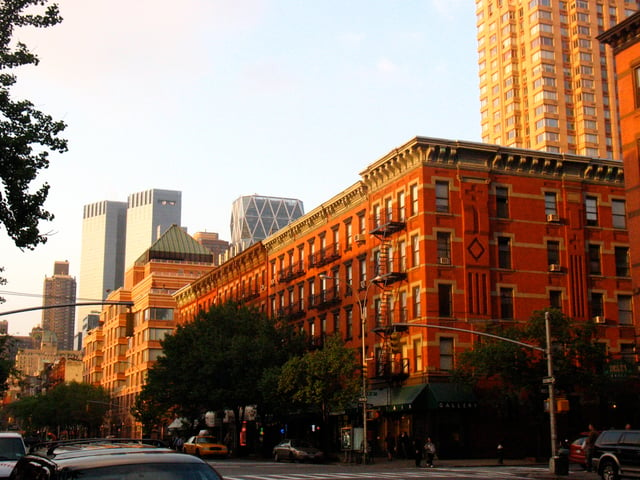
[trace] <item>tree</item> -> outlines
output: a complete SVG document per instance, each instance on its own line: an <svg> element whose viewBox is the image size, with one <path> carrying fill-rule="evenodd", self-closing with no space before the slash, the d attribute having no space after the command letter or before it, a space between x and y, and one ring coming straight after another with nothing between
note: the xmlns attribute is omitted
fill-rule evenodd
<svg viewBox="0 0 640 480"><path fill-rule="evenodd" d="M178 326L174 334L167 336L162 343L163 354L150 369L147 382L140 395L138 415L160 411L162 406L167 413L192 420L201 419L207 411L233 410L238 428L242 420L241 414L246 406L257 405L259 412L264 413L266 406L273 403L268 400L274 392L268 389L273 372L292 355L300 351L300 339L295 336L290 328L279 325L256 310L233 302L222 305L216 305L191 322Z"/></svg>
<svg viewBox="0 0 640 480"><path fill-rule="evenodd" d="M44 394L21 399L7 406L8 411L17 419L24 429L56 431L64 430L77 432L83 429L83 434L96 434L103 422L107 412L111 409L110 396L103 388L84 383L72 382L67 384L60 384Z"/></svg>
<svg viewBox="0 0 640 480"><path fill-rule="evenodd" d="M40 221L51 221L54 215L42 208L49 192L49 186L46 182L38 188L32 185L40 170L48 168L50 152L63 152L67 150L67 141L59 137L66 125L41 112L29 100L14 100L10 94L11 87L16 83L16 75L11 71L21 66L38 64L39 60L22 42L12 43L14 29L25 27L47 28L62 21L56 4L46 6L49 0L5 0L0 3L0 80L0 221L17 247L32 249L47 240L47 235L40 232ZM32 12L39 7L46 7L39 13Z"/></svg>
<svg viewBox="0 0 640 480"><path fill-rule="evenodd" d="M339 336L329 336L325 342L323 348L305 353L305 355L291 358L282 368L277 389L289 398L292 403L320 413L325 426L327 425L330 412L343 410L347 407L356 403L360 388L360 377L356 372L361 368L358 364L353 350L346 347Z"/></svg>
<svg viewBox="0 0 640 480"><path fill-rule="evenodd" d="M0 335L0 395L4 395L9 387L8 380L12 377L15 379L19 379L22 374L15 369L15 360L12 360L12 351L15 345L16 341L14 337L7 335Z"/></svg>

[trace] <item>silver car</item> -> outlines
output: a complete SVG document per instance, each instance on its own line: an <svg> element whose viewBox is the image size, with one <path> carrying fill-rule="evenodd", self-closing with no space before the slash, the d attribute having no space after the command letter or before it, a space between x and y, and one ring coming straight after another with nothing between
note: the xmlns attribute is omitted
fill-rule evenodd
<svg viewBox="0 0 640 480"><path fill-rule="evenodd" d="M304 440L292 439L288 439L281 442L273 448L273 456L276 462L283 460L305 462L303 461L316 462L320 462L324 460L324 453L320 450Z"/></svg>

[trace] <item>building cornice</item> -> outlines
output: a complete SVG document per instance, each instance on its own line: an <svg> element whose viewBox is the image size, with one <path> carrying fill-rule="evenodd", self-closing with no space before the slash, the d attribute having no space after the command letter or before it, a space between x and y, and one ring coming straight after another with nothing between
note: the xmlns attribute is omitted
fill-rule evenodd
<svg viewBox="0 0 640 480"><path fill-rule="evenodd" d="M609 44L614 50L616 54L620 51L625 49L634 44L640 42L640 10L621 22L596 37L601 43Z"/></svg>

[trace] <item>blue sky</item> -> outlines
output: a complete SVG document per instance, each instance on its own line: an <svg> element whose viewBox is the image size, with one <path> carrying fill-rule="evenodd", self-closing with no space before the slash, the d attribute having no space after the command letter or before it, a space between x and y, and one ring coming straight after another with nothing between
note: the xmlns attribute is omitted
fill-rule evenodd
<svg viewBox="0 0 640 480"><path fill-rule="evenodd" d="M1 265L8 283L0 291L6 300L0 312L40 305L43 279L52 274L55 260L69 260L71 275L79 277L82 205L102 200L126 201L128 194L152 188L182 190L182 223L190 233L212 230L228 241L231 204L238 196L252 194L300 198L307 212L356 182L365 167L417 135L475 141L480 140L475 10L474 0L184 0L175 3L152 0L58 0L64 21L51 29L18 31L16 36L41 57L39 66L20 68L14 95L31 100L41 110L69 124L63 135L69 140L69 152L51 157L51 165L39 178L52 186L46 208L57 217L41 229L52 234L47 244L21 253L0 228ZM6 316L11 334L26 335L41 319L40 311Z"/></svg>

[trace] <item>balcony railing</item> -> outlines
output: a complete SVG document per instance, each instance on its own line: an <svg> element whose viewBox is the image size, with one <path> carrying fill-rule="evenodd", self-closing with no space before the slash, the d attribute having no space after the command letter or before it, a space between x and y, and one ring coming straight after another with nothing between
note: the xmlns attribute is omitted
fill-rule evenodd
<svg viewBox="0 0 640 480"><path fill-rule="evenodd" d="M284 283L289 282L304 275L305 271L304 266L304 262L301 261L293 264L286 268L282 269L278 272L278 283Z"/></svg>
<svg viewBox="0 0 640 480"><path fill-rule="evenodd" d="M334 287L329 289L323 290L319 293L311 296L309 300L311 308L326 308L330 306L335 305L340 303L341 299L338 288Z"/></svg>
<svg viewBox="0 0 640 480"><path fill-rule="evenodd" d="M408 377L410 373L409 362L409 358L390 358L385 355L381 355L380 357L375 359L375 366L374 370L376 379L401 380Z"/></svg>
<svg viewBox="0 0 640 480"><path fill-rule="evenodd" d="M298 303L284 307L278 310L278 316L282 318L288 318L292 320L298 319L304 317L306 312L304 306L304 302L298 302Z"/></svg>
<svg viewBox="0 0 640 480"><path fill-rule="evenodd" d="M379 215L372 217L371 233L375 235L388 235L402 230L406 227L406 222L402 211L396 208L380 212Z"/></svg>
<svg viewBox="0 0 640 480"><path fill-rule="evenodd" d="M395 307L391 310L387 311L378 311L374 313L375 327L387 327L392 325L395 323L407 323L409 320L407 307Z"/></svg>
<svg viewBox="0 0 640 480"><path fill-rule="evenodd" d="M384 259L377 262L373 262L371 266L374 276L378 279L376 283L383 283L387 285L406 279L407 275L406 270L406 257L393 257L395 258Z"/></svg>
<svg viewBox="0 0 640 480"><path fill-rule="evenodd" d="M320 267L336 261L340 259L341 257L340 251L338 242L324 248L317 252L310 255L309 258L309 267Z"/></svg>

